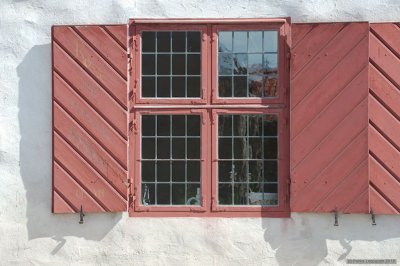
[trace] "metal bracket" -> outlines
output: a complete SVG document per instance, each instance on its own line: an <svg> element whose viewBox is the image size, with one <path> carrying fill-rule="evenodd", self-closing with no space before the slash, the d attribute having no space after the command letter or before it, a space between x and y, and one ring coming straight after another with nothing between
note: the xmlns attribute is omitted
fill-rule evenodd
<svg viewBox="0 0 400 266"><path fill-rule="evenodd" d="M83 218L85 215L83 211L83 207L81 204L80 211L80 219L79 224L83 224L84 222Z"/></svg>
<svg viewBox="0 0 400 266"><path fill-rule="evenodd" d="M338 213L337 209L335 209L334 214L334 226L339 226L338 221Z"/></svg>
<svg viewBox="0 0 400 266"><path fill-rule="evenodd" d="M376 224L375 218L375 214L371 208L370 214L371 214L372 225L375 226Z"/></svg>

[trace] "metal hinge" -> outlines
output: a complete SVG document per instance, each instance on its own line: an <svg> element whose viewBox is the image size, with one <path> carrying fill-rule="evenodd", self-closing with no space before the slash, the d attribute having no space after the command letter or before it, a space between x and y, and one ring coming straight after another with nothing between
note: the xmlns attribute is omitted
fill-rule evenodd
<svg viewBox="0 0 400 266"><path fill-rule="evenodd" d="M128 70L130 74L132 71L132 57L130 51L128 54L127 52L128 66Z"/></svg>

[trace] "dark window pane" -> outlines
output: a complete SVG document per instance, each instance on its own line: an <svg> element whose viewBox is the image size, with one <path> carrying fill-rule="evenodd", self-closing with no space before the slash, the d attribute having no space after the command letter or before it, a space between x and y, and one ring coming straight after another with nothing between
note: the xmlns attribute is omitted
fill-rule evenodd
<svg viewBox="0 0 400 266"><path fill-rule="evenodd" d="M244 159L248 158L247 151L246 146L247 148L247 143L245 138L235 138L234 141L234 158L237 159Z"/></svg>
<svg viewBox="0 0 400 266"><path fill-rule="evenodd" d="M172 135L175 136L184 136L185 134L185 116L183 115L173 115L172 118Z"/></svg>
<svg viewBox="0 0 400 266"><path fill-rule="evenodd" d="M157 32L157 51L160 52L170 52L170 32Z"/></svg>
<svg viewBox="0 0 400 266"><path fill-rule="evenodd" d="M247 205L247 194L248 196L247 184L243 183L239 184L235 184L234 187L234 204L237 205Z"/></svg>
<svg viewBox="0 0 400 266"><path fill-rule="evenodd" d="M275 115L265 115L264 118L264 136L277 136L278 132L277 131L277 116Z"/></svg>
<svg viewBox="0 0 400 266"><path fill-rule="evenodd" d="M142 77L142 97L155 97L155 77Z"/></svg>
<svg viewBox="0 0 400 266"><path fill-rule="evenodd" d="M200 65L201 67L200 59L200 55L198 54L188 54L187 57L187 63L188 61L187 68L187 74L190 75L200 75Z"/></svg>
<svg viewBox="0 0 400 266"><path fill-rule="evenodd" d="M158 115L157 118L157 135L160 136L169 136L170 134L170 116L166 115Z"/></svg>
<svg viewBox="0 0 400 266"><path fill-rule="evenodd" d="M166 205L170 204L170 184L157 184L157 204L161 205L165 204Z"/></svg>
<svg viewBox="0 0 400 266"><path fill-rule="evenodd" d="M229 184L219 184L218 189L218 201L220 205L232 205L232 186Z"/></svg>
<svg viewBox="0 0 400 266"><path fill-rule="evenodd" d="M267 97L274 97L278 96L278 77L276 72L273 72L264 76L264 96Z"/></svg>
<svg viewBox="0 0 400 266"><path fill-rule="evenodd" d="M200 116L198 115L188 115L187 118L187 135L190 136L200 136Z"/></svg>
<svg viewBox="0 0 400 266"><path fill-rule="evenodd" d="M247 95L247 77L237 76L235 76L234 79L234 97L246 97Z"/></svg>
<svg viewBox="0 0 400 266"><path fill-rule="evenodd" d="M219 159L231 159L232 157L232 139L228 138L219 138L218 142L218 149Z"/></svg>
<svg viewBox="0 0 400 266"><path fill-rule="evenodd" d="M231 75L232 73L232 67L233 61L232 54L224 53L220 53L218 56L218 65L219 75Z"/></svg>
<svg viewBox="0 0 400 266"><path fill-rule="evenodd" d="M200 182L200 178L201 172L200 165L201 165L200 161L188 161L187 164L187 178L188 182Z"/></svg>
<svg viewBox="0 0 400 266"><path fill-rule="evenodd" d="M142 32L142 52L155 52L155 32Z"/></svg>
<svg viewBox="0 0 400 266"><path fill-rule="evenodd" d="M233 58L234 70L234 74L247 74L247 60L248 55L246 54L235 54Z"/></svg>
<svg viewBox="0 0 400 266"><path fill-rule="evenodd" d="M277 139L275 138L264 138L264 158L267 159L277 159Z"/></svg>
<svg viewBox="0 0 400 266"><path fill-rule="evenodd" d="M145 159L154 159L155 157L155 138L145 138L143 139L142 140L142 158ZM144 148L145 147L147 148Z"/></svg>
<svg viewBox="0 0 400 266"><path fill-rule="evenodd" d="M185 55L183 54L175 54L173 55L172 56L172 74L175 75L185 75Z"/></svg>
<svg viewBox="0 0 400 266"><path fill-rule="evenodd" d="M249 138L249 155L251 159L262 159L262 138Z"/></svg>
<svg viewBox="0 0 400 266"><path fill-rule="evenodd" d="M185 162L183 161L173 161L172 164L172 181L177 182L184 182L185 180Z"/></svg>
<svg viewBox="0 0 400 266"><path fill-rule="evenodd" d="M218 134L220 136L232 136L232 115L219 115L218 124L218 129L219 127Z"/></svg>
<svg viewBox="0 0 400 266"><path fill-rule="evenodd" d="M247 52L247 32L242 32L236 31L234 32L233 47L233 51L236 52Z"/></svg>
<svg viewBox="0 0 400 266"><path fill-rule="evenodd" d="M157 182L169 182L170 180L170 162L168 161L158 161L157 164Z"/></svg>
<svg viewBox="0 0 400 266"><path fill-rule="evenodd" d="M278 170L278 168L277 161L264 161L264 181L267 182L277 182Z"/></svg>
<svg viewBox="0 0 400 266"><path fill-rule="evenodd" d="M185 32L173 32L172 35L172 51L175 52L185 52L186 41Z"/></svg>
<svg viewBox="0 0 400 266"><path fill-rule="evenodd" d="M228 77L219 77L219 97L232 97L232 77L230 76L226 76Z"/></svg>
<svg viewBox="0 0 400 266"><path fill-rule="evenodd" d="M170 97L170 77L157 77L157 97Z"/></svg>
<svg viewBox="0 0 400 266"><path fill-rule="evenodd" d="M198 138L188 138L187 141L187 158L190 159L200 159L200 139Z"/></svg>
<svg viewBox="0 0 400 266"><path fill-rule="evenodd" d="M187 184L187 201L186 203L190 205L200 205L201 196L200 185L198 184Z"/></svg>
<svg viewBox="0 0 400 266"><path fill-rule="evenodd" d="M172 139L172 158L175 159L185 159L185 139L183 138L174 138L176 139Z"/></svg>
<svg viewBox="0 0 400 266"><path fill-rule="evenodd" d="M248 70L249 74L263 74L263 69L262 54L249 54L248 61Z"/></svg>
<svg viewBox="0 0 400 266"><path fill-rule="evenodd" d="M144 161L141 166L142 176L142 181L153 182L155 181L155 162L153 161Z"/></svg>
<svg viewBox="0 0 400 266"><path fill-rule="evenodd" d="M172 77L172 97L185 97L185 77Z"/></svg>
<svg viewBox="0 0 400 266"><path fill-rule="evenodd" d="M235 182L246 182L247 180L248 174L246 163L245 161L234 161L233 166L233 170L234 175L233 176Z"/></svg>
<svg viewBox="0 0 400 266"><path fill-rule="evenodd" d="M229 32L219 32L218 37L218 51L221 52L228 52L232 51L232 32L228 31Z"/></svg>
<svg viewBox="0 0 400 266"><path fill-rule="evenodd" d="M248 83L249 81L248 87L249 85L249 97L262 97L262 92L263 88L262 84L263 80L263 76L249 76Z"/></svg>
<svg viewBox="0 0 400 266"><path fill-rule="evenodd" d="M170 139L168 138L157 138L157 158L160 159L169 159L170 157ZM142 147L146 149L146 146Z"/></svg>
<svg viewBox="0 0 400 266"><path fill-rule="evenodd" d="M153 54L143 54L142 57L142 74L145 75L154 75L155 73L155 55Z"/></svg>
<svg viewBox="0 0 400 266"><path fill-rule="evenodd" d="M142 135L145 136L155 136L155 116L149 115L143 115L142 118Z"/></svg>
<svg viewBox="0 0 400 266"><path fill-rule="evenodd" d="M187 77L187 97L200 97L200 77Z"/></svg>
<svg viewBox="0 0 400 266"><path fill-rule="evenodd" d="M249 182L262 182L263 180L263 161L249 161Z"/></svg>
<svg viewBox="0 0 400 266"><path fill-rule="evenodd" d="M264 184L264 192L267 193L277 193L277 184Z"/></svg>
<svg viewBox="0 0 400 266"><path fill-rule="evenodd" d="M160 75L170 75L170 55L168 54L158 54L157 57L157 74Z"/></svg>
<svg viewBox="0 0 400 266"><path fill-rule="evenodd" d="M184 205L185 203L185 184L172 184L172 204L177 205Z"/></svg>
<svg viewBox="0 0 400 266"><path fill-rule="evenodd" d="M200 32L188 32L187 35L187 51L190 52L200 52L201 43L200 39Z"/></svg>
<svg viewBox="0 0 400 266"><path fill-rule="evenodd" d="M234 135L237 136L246 136L247 134L247 115L235 115L233 116L234 126Z"/></svg>
<svg viewBox="0 0 400 266"><path fill-rule="evenodd" d="M155 185L153 184L147 184L143 183L142 186L142 204L145 205L154 205L155 203Z"/></svg>
<svg viewBox="0 0 400 266"><path fill-rule="evenodd" d="M249 136L262 136L262 129L263 123L262 116L260 115L249 115Z"/></svg>
<svg viewBox="0 0 400 266"><path fill-rule="evenodd" d="M249 39L248 43L249 45L249 49L248 47L249 52L262 52L263 48L262 46L263 42L262 37L262 32L260 31L250 31L249 34Z"/></svg>
<svg viewBox="0 0 400 266"><path fill-rule="evenodd" d="M218 182L231 182L232 180L232 162L228 161L221 161L219 162L218 163Z"/></svg>

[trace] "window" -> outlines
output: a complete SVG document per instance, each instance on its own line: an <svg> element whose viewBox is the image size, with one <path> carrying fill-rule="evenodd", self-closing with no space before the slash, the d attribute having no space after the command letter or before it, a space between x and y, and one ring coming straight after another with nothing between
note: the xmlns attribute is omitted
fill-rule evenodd
<svg viewBox="0 0 400 266"><path fill-rule="evenodd" d="M134 200L129 212L134 216L284 216L289 212L288 186L289 174L289 148L288 98L288 65L286 61L286 36L288 28L285 20L239 21L163 21L140 20L135 22L133 47L135 67L131 76L134 89L131 101L131 117L135 129L130 148Z"/></svg>

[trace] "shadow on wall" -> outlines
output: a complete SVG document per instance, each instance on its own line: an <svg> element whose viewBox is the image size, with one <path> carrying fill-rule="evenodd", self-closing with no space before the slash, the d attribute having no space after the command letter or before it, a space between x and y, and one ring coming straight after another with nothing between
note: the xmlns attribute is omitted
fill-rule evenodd
<svg viewBox="0 0 400 266"><path fill-rule="evenodd" d="M56 215L51 213L52 184L51 177L52 151L51 121L52 117L51 110L51 44L35 45L27 54L17 68L17 73L19 77L19 124L21 137L20 142L20 172L26 192L26 199L27 203L26 210L28 239L43 238L53 238L59 242L52 252L53 255L65 244L67 236L76 236L91 240L101 240L118 222L122 218L122 213L108 214L90 214L85 216L86 223L82 225L78 224L79 215L74 214Z"/></svg>
<svg viewBox="0 0 400 266"><path fill-rule="evenodd" d="M264 239L271 247L275 252L276 259L280 265L318 265L322 263L328 264L333 263L331 259L327 259L328 255L334 256L340 255L336 264L346 264L346 259L396 259L397 257L388 258L382 257L377 257L376 253L377 249L382 254L381 248L371 246L382 241L388 240L400 237L400 217L387 215L380 216L376 216L376 221L377 225L373 226L370 215L339 215L338 220L339 226L333 226L334 222L334 214L306 214L292 213L292 218L286 219L262 219L262 226L264 230ZM364 241L363 246L359 244L356 246L364 250L361 255L358 250L356 254L357 258L350 254L356 241ZM328 241L338 241L340 245L336 248L334 242L329 246L330 254L328 254Z"/></svg>

